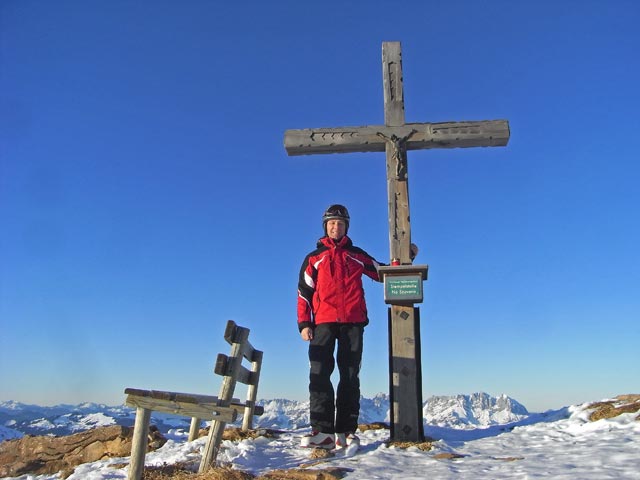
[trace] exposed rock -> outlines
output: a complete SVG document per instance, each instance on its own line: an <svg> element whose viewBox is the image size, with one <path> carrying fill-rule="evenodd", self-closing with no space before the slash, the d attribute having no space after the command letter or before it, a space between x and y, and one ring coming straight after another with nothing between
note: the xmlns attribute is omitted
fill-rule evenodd
<svg viewBox="0 0 640 480"><path fill-rule="evenodd" d="M27 474L51 474L59 472L65 477L72 473L75 466L86 463L108 458L130 456L133 428L118 426L106 426L97 428L71 435L59 437L49 436L29 436L0 443L0 477L14 477ZM157 449L167 441L153 426L150 433L149 449Z"/></svg>
<svg viewBox="0 0 640 480"><path fill-rule="evenodd" d="M635 402L640 402L640 394L624 394L616 397L616 399L622 402L634 403Z"/></svg>
<svg viewBox="0 0 640 480"><path fill-rule="evenodd" d="M640 395L636 394L628 394L624 395L621 395L612 400L590 404L587 408L595 410L589 416L589 421L595 421L603 419L613 418L624 413L634 413L640 411ZM640 421L640 415L635 418Z"/></svg>
<svg viewBox="0 0 640 480"><path fill-rule="evenodd" d="M433 458L440 460L454 460L462 458L464 458L466 455L459 454L451 452L442 452L444 453L439 453L434 455Z"/></svg>
<svg viewBox="0 0 640 480"><path fill-rule="evenodd" d="M351 470L335 467L326 469L318 470L293 469L287 470L272 470L257 478L257 480L337 480L341 479L348 474Z"/></svg>

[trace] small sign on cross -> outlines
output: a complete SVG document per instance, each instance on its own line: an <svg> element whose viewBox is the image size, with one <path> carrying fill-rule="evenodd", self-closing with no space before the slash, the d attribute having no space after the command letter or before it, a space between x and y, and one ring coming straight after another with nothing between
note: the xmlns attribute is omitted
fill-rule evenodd
<svg viewBox="0 0 640 480"><path fill-rule="evenodd" d="M384 288L384 299L386 304L410 306L423 302L423 281L427 280L428 265L402 265L394 266L387 266L379 267L378 272L383 276Z"/></svg>

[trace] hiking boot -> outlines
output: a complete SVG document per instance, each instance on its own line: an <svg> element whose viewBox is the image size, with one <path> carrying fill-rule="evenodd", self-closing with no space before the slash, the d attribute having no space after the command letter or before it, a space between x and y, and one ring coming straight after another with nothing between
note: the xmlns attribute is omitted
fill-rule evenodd
<svg viewBox="0 0 640 480"><path fill-rule="evenodd" d="M301 441L301 446L307 448L321 448L330 450L335 448L334 434L330 433L325 433L313 431L311 433L304 436Z"/></svg>
<svg viewBox="0 0 640 480"><path fill-rule="evenodd" d="M359 439L352 431L347 433L337 433L335 442L336 448L345 448L353 444L359 445L360 443Z"/></svg>

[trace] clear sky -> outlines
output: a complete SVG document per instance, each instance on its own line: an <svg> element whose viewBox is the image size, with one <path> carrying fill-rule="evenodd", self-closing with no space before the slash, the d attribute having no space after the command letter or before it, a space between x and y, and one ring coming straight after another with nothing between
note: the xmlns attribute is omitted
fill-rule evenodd
<svg viewBox="0 0 640 480"><path fill-rule="evenodd" d="M321 234L321 211L331 203L345 203L352 214L350 237L381 262L389 259L384 153L288 157L282 145L285 129L383 124L381 42L402 42L406 122L509 119L512 134L508 147L413 151L408 154L412 236L421 249L416 262L430 265L421 312L424 397L476 392L506 393L536 411L640 390L640 257L638 136L640 131L640 4L634 0L514 1L168 1L4 0L0 2L0 399L42 404L93 402L121 404L125 386L217 395L221 380L212 373L216 353L230 352L221 335L228 318L251 329L251 343L265 351L259 398L307 398L307 350L296 329L296 285L300 264ZM388 391L387 312L381 285L365 279L371 324L366 328L361 391L366 396Z"/></svg>

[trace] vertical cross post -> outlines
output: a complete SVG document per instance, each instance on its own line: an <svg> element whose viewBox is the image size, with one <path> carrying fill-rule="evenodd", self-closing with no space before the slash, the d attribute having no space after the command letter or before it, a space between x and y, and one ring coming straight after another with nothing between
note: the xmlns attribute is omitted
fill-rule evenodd
<svg viewBox="0 0 640 480"><path fill-rule="evenodd" d="M391 440L420 442L424 440L422 413L422 402L420 358L420 339L418 329L418 315L417 308L409 306L392 305L389 310L390 402ZM410 253L411 234L410 227L407 155L406 144L414 131L410 131L402 137L395 134L386 135L381 133L385 140L389 225L390 258L399 260L401 264L411 264ZM385 127L404 127L405 121L402 64L400 42L385 42L382 51Z"/></svg>

